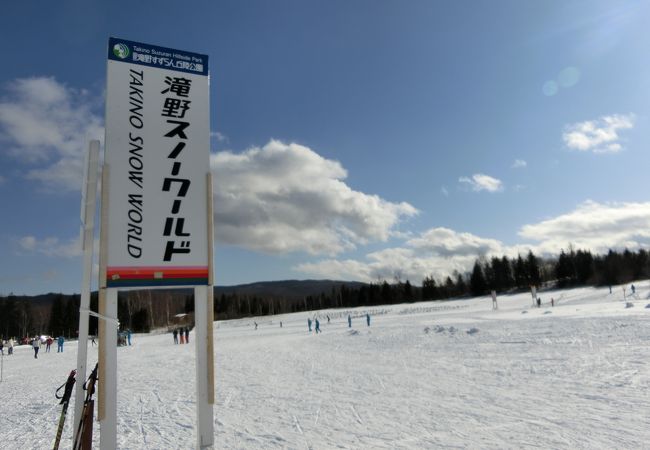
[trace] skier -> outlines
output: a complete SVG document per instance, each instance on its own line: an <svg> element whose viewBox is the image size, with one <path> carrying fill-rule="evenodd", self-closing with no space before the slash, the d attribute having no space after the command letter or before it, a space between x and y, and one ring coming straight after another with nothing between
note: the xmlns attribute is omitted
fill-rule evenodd
<svg viewBox="0 0 650 450"><path fill-rule="evenodd" d="M635 287L632 283L631 288L633 296L635 293Z"/></svg>
<svg viewBox="0 0 650 450"><path fill-rule="evenodd" d="M370 325L370 316L368 312L366 315L367 326L369 327Z"/></svg>
<svg viewBox="0 0 650 450"><path fill-rule="evenodd" d="M352 322L351 317L352 316L348 315L348 327L351 328L351 324Z"/></svg>
<svg viewBox="0 0 650 450"><path fill-rule="evenodd" d="M174 329L172 333L173 335L174 344L178 344L178 330L176 329Z"/></svg>
<svg viewBox="0 0 650 450"><path fill-rule="evenodd" d="M63 352L63 348L64 342L65 340L63 336L59 336L57 340L57 345L58 343L57 349L57 353L62 352Z"/></svg>
<svg viewBox="0 0 650 450"><path fill-rule="evenodd" d="M91 342L92 346L98 345L96 343L95 336L91 336Z"/></svg>
<svg viewBox="0 0 650 450"><path fill-rule="evenodd" d="M330 323L330 319L329 315L325 316L327 317L327 323L329 324Z"/></svg>
<svg viewBox="0 0 650 450"><path fill-rule="evenodd" d="M280 321L280 328L282 328L282 321Z"/></svg>
<svg viewBox="0 0 650 450"><path fill-rule="evenodd" d="M40 348L40 341L38 337L35 337L33 341L32 340L32 344L34 352L34 358L37 359L38 352Z"/></svg>
<svg viewBox="0 0 650 450"><path fill-rule="evenodd" d="M537 304L538 308L541 308L541 298L539 297L537 297Z"/></svg>
<svg viewBox="0 0 650 450"><path fill-rule="evenodd" d="M131 332L130 328L128 329L127 330L127 337L128 345L131 346Z"/></svg>
<svg viewBox="0 0 650 450"><path fill-rule="evenodd" d="M552 297L551 302L552 307L554 307L554 300Z"/></svg>
<svg viewBox="0 0 650 450"><path fill-rule="evenodd" d="M311 328L312 323L311 318L308 318L307 324L308 322L308 329L310 333L312 330L312 326Z"/></svg>
<svg viewBox="0 0 650 450"><path fill-rule="evenodd" d="M188 344L189 344L189 335L190 331L189 327L185 327L185 343Z"/></svg>
<svg viewBox="0 0 650 450"><path fill-rule="evenodd" d="M46 352L50 353L51 345L53 343L53 339L52 337L48 337L46 341Z"/></svg>
<svg viewBox="0 0 650 450"><path fill-rule="evenodd" d="M8 355L12 355L13 353L14 342L13 338L10 338L8 342Z"/></svg>
<svg viewBox="0 0 650 450"><path fill-rule="evenodd" d="M315 318L315 330L316 334L320 333L321 332L320 327L319 319Z"/></svg>
<svg viewBox="0 0 650 450"><path fill-rule="evenodd" d="M253 329L257 330L258 326L259 325L255 322L254 321L254 326L255 328Z"/></svg>
<svg viewBox="0 0 650 450"><path fill-rule="evenodd" d="M184 344L184 337L183 328L179 328L178 330L180 342L180 344Z"/></svg>

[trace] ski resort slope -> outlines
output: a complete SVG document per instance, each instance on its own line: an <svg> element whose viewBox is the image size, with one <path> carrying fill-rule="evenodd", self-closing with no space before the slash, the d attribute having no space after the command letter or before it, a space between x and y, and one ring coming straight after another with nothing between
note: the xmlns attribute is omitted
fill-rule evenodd
<svg viewBox="0 0 650 450"><path fill-rule="evenodd" d="M496 312L489 297L443 302L430 302L336 311L332 310L215 323L216 372L215 441L218 449L429 449L452 448L637 449L650 447L650 282L638 282L635 297L624 300L622 287L573 289L540 293L542 308L533 307L530 293L500 296ZM174 345L171 334L134 335L132 346L118 348L118 449L192 449L195 444L194 333L190 334L190 345ZM48 449L53 445L60 408L53 394L76 363L76 343L70 342L63 353L41 353L37 360L28 346L17 347L14 356L4 356L3 380L0 384L0 432L2 449ZM71 449L73 401L69 410L61 448ZM319 316L322 334L307 332L307 317ZM97 347L89 347L89 365L97 360ZM95 422L94 443L99 444L99 427ZM371 313L371 327L366 326L365 312ZM348 310L353 317L352 329L347 326Z"/></svg>

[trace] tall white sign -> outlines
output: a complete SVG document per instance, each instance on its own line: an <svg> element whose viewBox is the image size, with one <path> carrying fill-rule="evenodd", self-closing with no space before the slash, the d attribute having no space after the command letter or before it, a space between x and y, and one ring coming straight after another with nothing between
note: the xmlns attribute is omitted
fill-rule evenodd
<svg viewBox="0 0 650 450"><path fill-rule="evenodd" d="M212 181L209 166L209 84L207 56L114 38L110 38L108 50L105 157L102 176L102 193L99 296L99 373L98 414L101 450L114 450L117 446L117 327L109 326L117 316L117 293L119 289L141 287L194 286L195 316L197 435L197 448L211 448L214 442L213 404L214 400L212 249Z"/></svg>
<svg viewBox="0 0 650 450"><path fill-rule="evenodd" d="M112 288L208 285L207 194L206 174L209 170L209 81L207 56L114 38L109 38L106 113L106 141L105 162L110 168L108 210L106 286Z"/></svg>

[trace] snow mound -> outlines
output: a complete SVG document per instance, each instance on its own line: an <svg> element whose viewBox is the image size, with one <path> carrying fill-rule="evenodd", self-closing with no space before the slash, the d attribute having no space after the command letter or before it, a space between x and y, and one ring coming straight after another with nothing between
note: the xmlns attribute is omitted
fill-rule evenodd
<svg viewBox="0 0 650 450"><path fill-rule="evenodd" d="M467 334L471 335L475 334L479 332L479 329L473 327L468 330L467 329Z"/></svg>
<svg viewBox="0 0 650 450"><path fill-rule="evenodd" d="M439 325L433 326L433 330L430 329L429 327L425 328L425 333L427 333L430 331L435 331L437 333L444 333L453 334L455 333L459 330L453 326L451 326L447 328L443 326Z"/></svg>

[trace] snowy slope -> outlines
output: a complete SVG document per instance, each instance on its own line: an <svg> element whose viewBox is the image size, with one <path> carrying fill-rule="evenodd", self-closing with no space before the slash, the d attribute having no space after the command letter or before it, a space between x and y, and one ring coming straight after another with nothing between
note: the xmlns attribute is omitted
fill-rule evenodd
<svg viewBox="0 0 650 450"><path fill-rule="evenodd" d="M541 293L543 308L533 308L530 293L499 297L499 310L493 312L490 298L372 307L372 324L366 327L363 309L352 310L353 329L347 329L347 311L320 311L322 335L307 333L307 313L255 318L260 327L254 331L253 318L215 324L217 406L214 411L217 449L289 449L500 448L633 449L650 448L650 312L650 282L641 282L628 308L620 286L609 290L586 288ZM118 447L125 449L189 449L194 447L194 345L173 345L171 334L134 336L134 346L118 348ZM36 361L29 347L18 347L14 356L4 358L4 380L0 385L0 432L2 449L51 449L60 410L53 393L76 363L76 343L67 343L64 354L40 354ZM68 425L61 448L70 448L71 429ZM90 363L96 362L97 347L89 347ZM553 309L549 303L552 296L557 302ZM333 319L328 325L325 313ZM94 439L98 443L98 424Z"/></svg>

